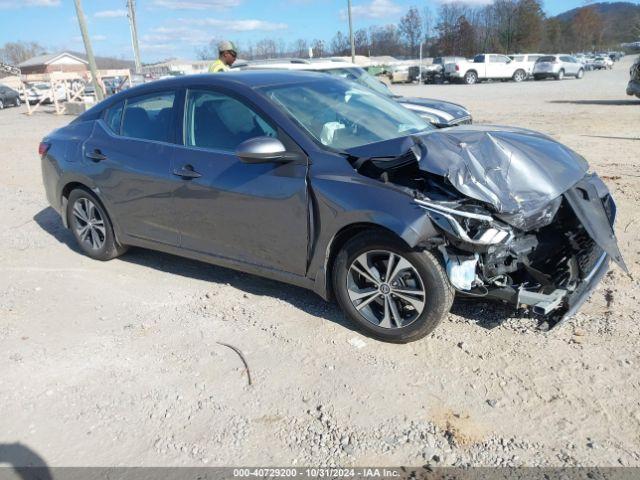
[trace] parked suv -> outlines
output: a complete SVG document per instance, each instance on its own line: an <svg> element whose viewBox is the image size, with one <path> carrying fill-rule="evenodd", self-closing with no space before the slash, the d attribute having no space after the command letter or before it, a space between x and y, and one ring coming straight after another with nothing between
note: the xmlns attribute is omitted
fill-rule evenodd
<svg viewBox="0 0 640 480"><path fill-rule="evenodd" d="M242 71L213 75L194 75L154 82L116 94L45 137L39 147L46 196L87 256L106 261L124 253L128 245L150 248L272 278L315 291L325 299L336 299L346 316L371 336L391 342L408 342L427 336L446 316L456 291L473 298L492 299L530 306L552 325L576 313L607 271L610 257L627 272L614 235L615 205L604 183L590 171L583 157L545 135L517 128L465 126L439 130L396 102L359 85L320 73L280 71Z"/></svg>
<svg viewBox="0 0 640 480"><path fill-rule="evenodd" d="M584 65L575 58L569 55L560 54L558 55L549 55L543 56L537 60L533 69L533 76L535 80L540 80L546 78L554 78L561 81L566 76L572 76L580 80L584 75Z"/></svg>
<svg viewBox="0 0 640 480"><path fill-rule="evenodd" d="M529 77L533 74L533 68L537 60L543 56L543 54L514 54L508 56L516 65L520 65L526 72Z"/></svg>

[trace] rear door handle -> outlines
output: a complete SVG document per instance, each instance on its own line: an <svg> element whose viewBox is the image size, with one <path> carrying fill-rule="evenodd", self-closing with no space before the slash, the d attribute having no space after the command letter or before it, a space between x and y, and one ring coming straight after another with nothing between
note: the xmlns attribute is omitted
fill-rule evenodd
<svg viewBox="0 0 640 480"><path fill-rule="evenodd" d="M179 169L175 169L173 172L174 175L181 177L184 179L193 179L200 178L202 175L194 170L192 165L185 165Z"/></svg>
<svg viewBox="0 0 640 480"><path fill-rule="evenodd" d="M85 153L85 156L90 159L97 162L102 161L107 159L107 156L103 154L102 153L99 149L94 149L96 150L90 151Z"/></svg>

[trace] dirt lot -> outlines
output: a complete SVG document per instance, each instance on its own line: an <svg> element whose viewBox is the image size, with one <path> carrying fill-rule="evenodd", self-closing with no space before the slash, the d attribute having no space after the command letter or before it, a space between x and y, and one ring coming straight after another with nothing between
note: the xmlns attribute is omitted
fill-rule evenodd
<svg viewBox="0 0 640 480"><path fill-rule="evenodd" d="M627 58L611 71L588 72L583 80L457 85L394 87L399 93L452 100L469 107L478 123L517 125L545 132L584 155L613 191L619 207L618 238L634 279L614 267L577 317L563 327L546 333L536 330L534 321L496 304L457 302L448 318L431 337L409 345L380 344L353 331L337 309L309 291L160 253L138 250L105 264L80 255L71 237L44 199L37 148L41 136L71 119L43 113L28 118L25 108L0 110L0 144L2 148L0 262L0 460L37 464L36 458L14 444L19 443L53 466L108 465L383 465L387 464L492 465L640 465L640 290L639 286L640 102L624 95L631 58ZM217 342L232 344L242 350L251 370L251 387L238 354Z"/></svg>

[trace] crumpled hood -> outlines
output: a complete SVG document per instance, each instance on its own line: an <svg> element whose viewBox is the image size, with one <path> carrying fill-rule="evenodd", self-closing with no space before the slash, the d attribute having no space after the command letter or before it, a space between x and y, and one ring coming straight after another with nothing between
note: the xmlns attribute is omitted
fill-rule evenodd
<svg viewBox="0 0 640 480"><path fill-rule="evenodd" d="M528 130L511 128L470 126L431 132L415 136L421 147L420 169L446 177L458 191L468 196L492 205L498 213L513 214L538 210L559 196L585 176L588 168L587 162L575 152L545 135Z"/></svg>
<svg viewBox="0 0 640 480"><path fill-rule="evenodd" d="M412 149L419 159L419 169L447 178L458 191L466 196L490 204L499 215L510 216L509 223L522 227L532 224L533 217L542 215L552 202L583 178L587 172L588 164L581 156L546 135L529 130L509 127L481 126L461 126L432 131L351 149L347 153L360 157L388 157L397 156Z"/></svg>

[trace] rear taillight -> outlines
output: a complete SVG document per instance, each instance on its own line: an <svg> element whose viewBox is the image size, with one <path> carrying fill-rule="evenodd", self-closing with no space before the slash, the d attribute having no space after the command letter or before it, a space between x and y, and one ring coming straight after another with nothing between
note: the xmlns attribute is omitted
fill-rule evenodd
<svg viewBox="0 0 640 480"><path fill-rule="evenodd" d="M456 64L455 66L455 70L458 71L460 70L460 66Z"/></svg>
<svg viewBox="0 0 640 480"><path fill-rule="evenodd" d="M45 155L48 151L50 149L51 145L50 143L42 142L40 142L38 149L38 153L41 157Z"/></svg>

